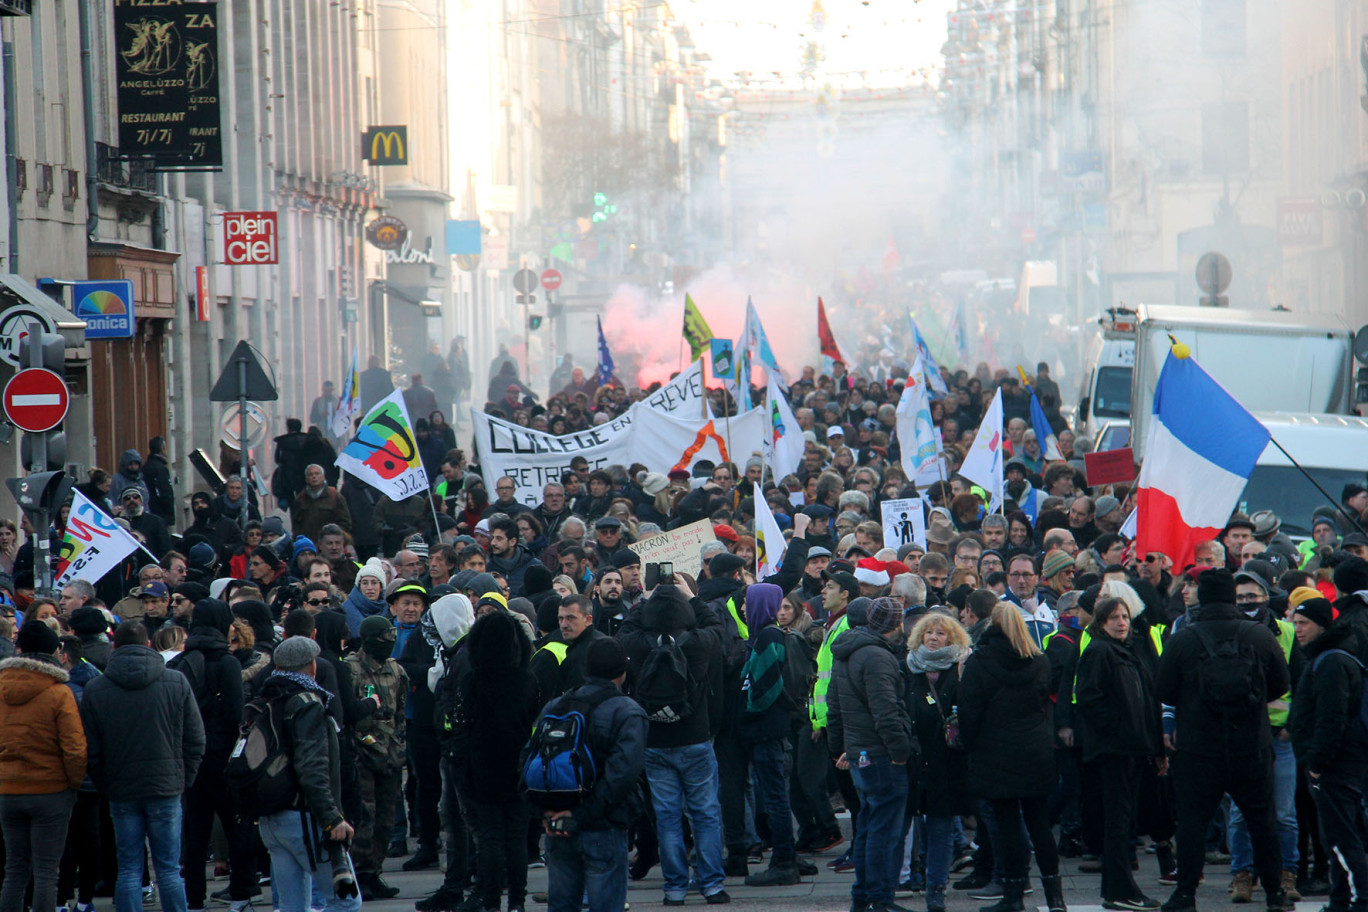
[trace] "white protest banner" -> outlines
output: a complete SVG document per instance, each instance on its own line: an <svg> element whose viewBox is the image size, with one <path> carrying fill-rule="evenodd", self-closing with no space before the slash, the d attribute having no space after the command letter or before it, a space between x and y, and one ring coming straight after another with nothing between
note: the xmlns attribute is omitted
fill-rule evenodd
<svg viewBox="0 0 1368 912"><path fill-rule="evenodd" d="M429 489L427 474L423 466L401 390L397 390L378 402L362 420L355 436L337 456L336 465L371 485L396 502Z"/></svg>
<svg viewBox="0 0 1368 912"><path fill-rule="evenodd" d="M689 469L700 460L741 462L760 449L765 415L757 408L729 420L684 418L642 404L634 405L625 415L601 425L561 437L525 428L472 410L477 455L487 489L493 490L498 477L511 476L518 487L514 498L530 507L540 503L544 484L558 480L574 458L583 456L591 470L614 464L626 466L638 461L650 471L665 474L677 467Z"/></svg>
<svg viewBox="0 0 1368 912"><path fill-rule="evenodd" d="M628 439L634 408L624 416L579 432L558 436L530 429L472 410L476 450L486 488L493 492L498 477L512 477L516 485L515 499L530 507L541 502L543 485L553 482L558 483L575 457L584 457L590 471L612 464L630 465Z"/></svg>
<svg viewBox="0 0 1368 912"><path fill-rule="evenodd" d="M81 580L94 584L140 546L136 539L78 491L74 493L74 497L63 539L58 548L57 577L53 586L59 590L69 582Z"/></svg>
<svg viewBox="0 0 1368 912"><path fill-rule="evenodd" d="M685 572L697 580L702 567L700 552L701 546L716 539L711 522L707 520L702 520L653 536L646 540L629 545L628 549L639 555L643 565L647 563L673 562L675 572Z"/></svg>
<svg viewBox="0 0 1368 912"><path fill-rule="evenodd" d="M924 549L926 545L925 515L921 498L885 500L881 505L885 547L897 549L902 545L915 542Z"/></svg>
<svg viewBox="0 0 1368 912"><path fill-rule="evenodd" d="M695 361L677 376L654 393L648 394L642 402L650 407L666 413L687 416L698 417L704 414L703 403L706 399L706 391L703 380L702 359Z"/></svg>

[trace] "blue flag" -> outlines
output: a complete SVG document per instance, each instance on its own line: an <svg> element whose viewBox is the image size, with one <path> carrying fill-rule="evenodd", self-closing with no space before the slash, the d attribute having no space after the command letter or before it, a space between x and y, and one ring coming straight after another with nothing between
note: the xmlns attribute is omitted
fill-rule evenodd
<svg viewBox="0 0 1368 912"><path fill-rule="evenodd" d="M914 317L909 313L908 319L914 344L922 359L928 385L933 394L932 398L937 399L948 391L941 374L940 367L931 353L920 330Z"/></svg>
<svg viewBox="0 0 1368 912"><path fill-rule="evenodd" d="M598 356L597 381L599 386L604 386L609 384L613 377L615 370L614 362L605 338L600 318L596 318L598 330Z"/></svg>
<svg viewBox="0 0 1368 912"><path fill-rule="evenodd" d="M732 340L721 338L712 338L710 344L713 376L720 380L736 380L736 365Z"/></svg>
<svg viewBox="0 0 1368 912"><path fill-rule="evenodd" d="M1030 393L1030 403L1031 423L1044 458L1048 461L1063 459L1059 450L1057 438L1033 388L1028 386Z"/></svg>

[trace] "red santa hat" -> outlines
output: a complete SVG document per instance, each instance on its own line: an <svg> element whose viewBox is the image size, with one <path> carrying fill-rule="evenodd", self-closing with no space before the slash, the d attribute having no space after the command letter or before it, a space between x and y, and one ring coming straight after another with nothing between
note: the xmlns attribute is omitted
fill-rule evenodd
<svg viewBox="0 0 1368 912"><path fill-rule="evenodd" d="M863 558L858 563L854 575L859 583L875 586L889 585L891 579L886 563L873 558Z"/></svg>

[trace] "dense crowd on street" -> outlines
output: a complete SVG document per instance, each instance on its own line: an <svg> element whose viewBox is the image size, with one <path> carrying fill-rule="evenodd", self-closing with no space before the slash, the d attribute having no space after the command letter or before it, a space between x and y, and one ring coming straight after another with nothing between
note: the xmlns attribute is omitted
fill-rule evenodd
<svg viewBox="0 0 1368 912"><path fill-rule="evenodd" d="M335 466L334 387L275 441L274 473L261 484L231 464L221 490L192 492L188 524L160 442L124 453L113 473L95 469L78 489L146 545L101 579L36 592L33 551L40 534L59 552L66 515L47 531L0 522L0 819L5 857L0 912L91 912L112 895L114 912L137 912L154 894L166 912L226 907L348 911L398 894L383 871L443 869L441 888L414 901L417 912L519 912L544 901L552 912L622 912L629 882L660 868L665 905L730 903L730 892L797 884L823 864L851 875L851 912L904 912L905 905L1021 912L1035 883L1049 912L1066 912L1060 859L1081 859L1107 909L1159 910L1195 912L1202 876L1229 876L1231 900L1285 912L1300 898L1326 895L1329 912L1368 910L1362 793L1368 762L1363 670L1368 653L1368 485L1350 484L1311 518L1312 540L1294 543L1271 511L1237 515L1184 566L1160 552L1138 553L1122 530L1137 498L1129 483L1089 487L1082 460L1092 442L1068 428L1047 363L1029 378L987 367L945 371L930 411L945 445L945 478L919 488L902 471L895 415L909 361L875 344L856 369L804 367L785 387L806 447L797 472L773 479L759 453L660 474L638 464L592 468L580 457L530 498L507 476L488 489L474 449L446 416L470 405L471 367L458 346L411 376L403 392L432 490L397 502ZM610 421L650 394L563 362L540 397L503 351L473 405L512 423L561 435ZM983 490L957 473L996 392L1003 394L1006 503L991 513ZM696 576L644 563L632 545L704 520L713 527ZM925 503L925 544L885 542L880 503L916 495ZM755 509L763 501L788 539L775 569L759 576ZM360 382L368 406L392 392L391 374L374 359ZM1031 424L1033 392L1058 442L1054 460ZM528 870L547 867L546 896L528 895ZM709 392L715 415L735 410L721 388Z"/></svg>

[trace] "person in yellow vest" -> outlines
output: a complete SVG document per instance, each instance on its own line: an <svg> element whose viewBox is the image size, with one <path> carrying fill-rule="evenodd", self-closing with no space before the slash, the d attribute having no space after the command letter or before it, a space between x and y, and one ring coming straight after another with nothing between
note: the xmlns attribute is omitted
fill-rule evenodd
<svg viewBox="0 0 1368 912"><path fill-rule="evenodd" d="M854 576L849 562L835 559L823 573L824 583L822 591L823 607L827 613L826 634L817 654L817 674L809 707L812 732L809 739L799 741L799 768L806 768L813 752L819 755L830 763L827 726L827 699L834 662L832 647L837 638L849 629L848 609L851 602L859 597L859 583ZM849 771L837 769L837 780L844 800L851 813L852 828L858 816L858 795ZM824 848L831 848L839 833L830 833ZM847 851L842 870L854 870Z"/></svg>
<svg viewBox="0 0 1368 912"><path fill-rule="evenodd" d="M1286 728L1291 698L1290 691L1268 705L1269 720L1272 727L1274 760L1274 804L1282 862L1282 888L1292 903L1301 899L1296 887L1296 873L1299 867L1298 826L1295 802L1297 767L1289 733ZM1237 607L1248 617L1268 629L1276 638L1288 665L1292 682L1299 682L1304 665L1302 652L1295 642L1295 629L1291 623L1273 614L1269 608L1270 598L1284 594L1275 589L1269 579L1259 572L1268 563L1252 558L1235 574ZM1232 903L1252 902L1255 877L1253 852L1247 825L1238 807L1232 803L1228 818L1227 833L1231 854L1232 880L1230 890Z"/></svg>

